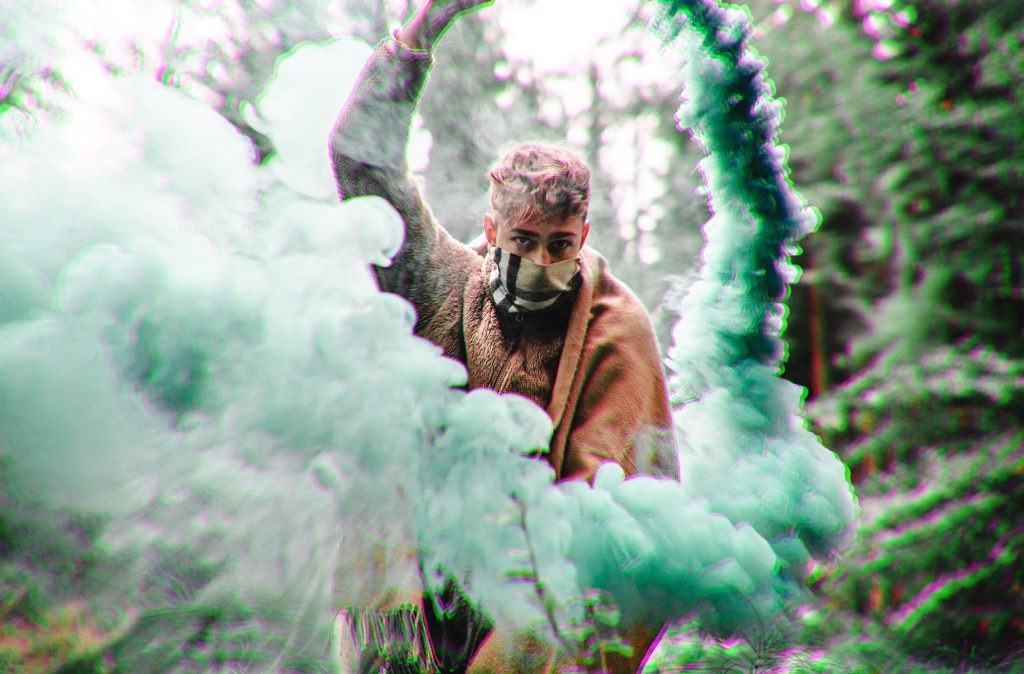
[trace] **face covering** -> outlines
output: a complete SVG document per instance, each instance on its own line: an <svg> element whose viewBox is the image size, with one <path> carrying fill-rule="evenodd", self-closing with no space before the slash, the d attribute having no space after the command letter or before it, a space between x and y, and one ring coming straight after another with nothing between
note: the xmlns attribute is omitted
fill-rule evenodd
<svg viewBox="0 0 1024 674"><path fill-rule="evenodd" d="M509 314L523 314L541 311L551 307L562 297L578 288L580 267L578 257L548 265L540 265L494 246L489 253L495 264L489 279L493 299L498 308Z"/></svg>

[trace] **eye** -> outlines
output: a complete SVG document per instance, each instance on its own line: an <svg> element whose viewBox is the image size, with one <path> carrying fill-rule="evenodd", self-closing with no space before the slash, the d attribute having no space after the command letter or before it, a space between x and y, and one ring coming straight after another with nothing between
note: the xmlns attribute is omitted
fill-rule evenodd
<svg viewBox="0 0 1024 674"><path fill-rule="evenodd" d="M551 249L557 251L564 251L570 248L572 246L568 240L558 240L551 243L550 246Z"/></svg>
<svg viewBox="0 0 1024 674"><path fill-rule="evenodd" d="M533 243L531 238L520 236L511 238L513 242L522 247L526 247Z"/></svg>

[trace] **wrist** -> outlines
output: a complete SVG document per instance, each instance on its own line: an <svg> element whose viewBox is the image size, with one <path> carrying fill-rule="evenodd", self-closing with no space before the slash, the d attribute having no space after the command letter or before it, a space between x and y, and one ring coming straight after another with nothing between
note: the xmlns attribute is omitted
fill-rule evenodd
<svg viewBox="0 0 1024 674"><path fill-rule="evenodd" d="M429 51L429 47L423 46L421 42L415 34L406 29L400 28L392 31L392 38L407 50L416 52L421 51Z"/></svg>
<svg viewBox="0 0 1024 674"><path fill-rule="evenodd" d="M417 50L429 51L454 20L459 13L448 7L441 9L431 5L424 5L416 15L402 28L393 34L396 39L410 49Z"/></svg>

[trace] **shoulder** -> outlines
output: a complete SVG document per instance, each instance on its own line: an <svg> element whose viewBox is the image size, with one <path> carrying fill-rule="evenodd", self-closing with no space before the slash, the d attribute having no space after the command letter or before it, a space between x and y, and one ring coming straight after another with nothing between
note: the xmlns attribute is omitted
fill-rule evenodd
<svg viewBox="0 0 1024 674"><path fill-rule="evenodd" d="M591 305L591 324L599 323L606 329L634 331L639 330L645 334L652 332L650 317L642 303L633 291L622 281L614 276L606 259L599 252L585 247L581 252L584 263L584 272L593 289Z"/></svg>
<svg viewBox="0 0 1024 674"><path fill-rule="evenodd" d="M472 247L456 239L443 227L439 226L438 237L438 245L435 252L433 263L442 278L450 278L460 287L465 284L467 279L479 274L485 260L484 256Z"/></svg>

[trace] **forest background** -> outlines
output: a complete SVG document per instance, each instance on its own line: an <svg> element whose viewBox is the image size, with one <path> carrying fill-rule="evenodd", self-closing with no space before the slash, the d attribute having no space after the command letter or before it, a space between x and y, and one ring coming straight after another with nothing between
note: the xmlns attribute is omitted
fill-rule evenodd
<svg viewBox="0 0 1024 674"><path fill-rule="evenodd" d="M805 610L800 632L701 651L706 671L766 671L798 649L809 666L825 657L833 671L1021 671L1024 654L1024 105L1024 5L993 0L754 0L748 4L755 30L751 44L763 58L786 113L781 132L794 187L821 213L821 223L794 260L804 270L788 299L786 378L807 389L808 424L849 467L861 510L858 542L845 556L811 576L817 603ZM521 139L565 140L579 149L595 170L591 245L600 250L651 310L662 348L669 344L673 304L695 276L708 211L696 167L701 151L674 124L681 84L662 66L642 2L607 3L596 20L585 3L506 2L461 21L444 39L420 111L431 149L418 174L439 221L464 241L476 235L486 204L486 170L506 144ZM165 5L171 22L134 17L156 39L139 39L52 6L38 16L114 72L143 72L208 103L253 141L260 161L276 150L247 112L281 56L301 43L351 35L373 44L410 10L407 2L236 1L211 3L182 0ZM106 636L72 608L34 610L18 578L4 580L0 657L46 669L69 663L95 663ZM0 118L4 134L17 135L30 118L59 108L70 93L59 69L32 59L12 37L14 12L0 3ZM18 538L9 522L0 532L3 555L16 556Z"/></svg>

